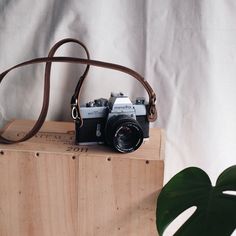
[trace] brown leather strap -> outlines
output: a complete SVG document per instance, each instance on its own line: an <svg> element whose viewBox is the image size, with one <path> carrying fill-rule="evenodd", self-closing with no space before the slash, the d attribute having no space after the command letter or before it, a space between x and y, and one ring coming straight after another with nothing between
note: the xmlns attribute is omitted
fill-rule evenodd
<svg viewBox="0 0 236 236"><path fill-rule="evenodd" d="M46 118L48 110L49 105L50 91L50 81L51 67L52 61L45 62L46 63L44 79L44 86L43 103L40 114L38 119L31 130L22 138L18 140L15 141L11 140L5 138L0 135L0 143L11 144L25 141L34 136L39 130L42 126ZM86 53L87 59L90 59L88 50L84 44L78 40L70 38L66 38L66 39L61 40L54 45L51 49L48 55L48 58L52 58L56 52L58 48L64 44L71 42L75 43L79 45L84 49ZM87 65L86 69L81 77L85 78L89 70L89 65ZM4 71L2 76L0 76L0 83L6 74ZM25 66L21 63L22 65L17 67ZM7 73L12 69L9 69ZM79 85L80 81L80 79L78 83Z"/></svg>
<svg viewBox="0 0 236 236"><path fill-rule="evenodd" d="M39 130L42 126L46 118L47 113L49 105L50 86L50 82L51 62L66 62L79 64L83 64L87 65L86 69L84 73L79 81L77 86L75 92L78 96L77 104L78 114L78 118L81 122L82 126L82 118L79 111L79 97L83 82L87 74L89 67L89 65L106 68L116 70L123 72L132 76L136 79L143 85L149 96L149 104L147 117L150 122L157 120L157 113L155 104L156 100L156 96L153 90L147 81L141 76L136 72L126 67L116 64L87 59L78 58L72 57L53 57L57 49L63 44L68 42L72 42L72 41L81 45L82 43L77 40L71 39L60 40L57 44L56 43L50 51L48 57L40 58L33 59L16 65L7 70L0 74L0 83L8 73L14 69L24 66L32 64L41 63L46 63L44 81L44 89L43 104L40 115L33 128L22 138L18 140L10 140L0 136L0 143L8 144L21 142L26 140L34 136ZM88 57L90 55L86 52Z"/></svg>
<svg viewBox="0 0 236 236"><path fill-rule="evenodd" d="M83 82L87 75L90 67L91 66L87 65L85 70L81 77L79 79L77 84L73 95L71 99L71 106L72 114L72 118L76 118L73 120L79 120L79 117L73 117L73 111L76 111L77 114L79 114L78 107L78 97L80 93L80 91L82 87ZM85 45L81 42L75 39L69 38L66 39L64 39L56 43L51 49L48 56L50 58L52 58L59 47L66 43L72 42L75 43L79 44L85 50L88 61L90 58L89 52ZM45 83L50 83L51 66L52 62L48 62L46 63L45 74ZM50 95L48 90L48 96Z"/></svg>

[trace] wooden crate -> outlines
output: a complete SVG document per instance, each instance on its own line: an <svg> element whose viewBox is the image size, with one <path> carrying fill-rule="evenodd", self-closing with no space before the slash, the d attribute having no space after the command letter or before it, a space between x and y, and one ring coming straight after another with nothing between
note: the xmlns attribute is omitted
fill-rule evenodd
<svg viewBox="0 0 236 236"><path fill-rule="evenodd" d="M157 235L155 223L155 215L156 199L163 183L164 136L161 129L151 129L151 138L135 152L128 154L121 154L114 152L109 148L101 145L95 146L73 146L74 134L74 124L61 122L46 122L44 126L36 136L27 142L14 145L0 145L0 236L6 236L39 236L72 236L76 235L83 236L148 236ZM5 137L21 137L32 124L32 121L15 121L5 128L4 133Z"/></svg>

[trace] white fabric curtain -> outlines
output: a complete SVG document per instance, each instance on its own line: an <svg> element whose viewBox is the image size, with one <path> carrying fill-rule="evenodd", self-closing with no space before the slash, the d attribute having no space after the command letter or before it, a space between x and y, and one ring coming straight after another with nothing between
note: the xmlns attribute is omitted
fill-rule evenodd
<svg viewBox="0 0 236 236"><path fill-rule="evenodd" d="M195 166L203 168L210 176L214 184L217 177L224 169L235 163L236 157L236 1L232 0L164 0L119 0L43 0L37 1L19 0L0 0L0 72L15 64L32 58L46 56L51 46L60 39L70 37L76 38L84 42L87 46L93 59L116 63L132 68L141 74L150 82L157 94L157 103L159 118L154 125L166 130L165 182L184 167ZM42 102L42 70L33 66L24 71L14 73L4 80L0 90L0 119L2 125L11 118L32 119L36 118ZM67 64L58 64L53 66L53 70L50 107L48 119L53 120L70 120L70 99L79 76L85 67ZM92 68L90 72L83 91L83 102L100 97L109 97L110 91L121 91L133 98L146 95L142 87L131 78L121 73L103 69ZM68 45L59 50L57 55L85 57L83 51L75 45Z"/></svg>

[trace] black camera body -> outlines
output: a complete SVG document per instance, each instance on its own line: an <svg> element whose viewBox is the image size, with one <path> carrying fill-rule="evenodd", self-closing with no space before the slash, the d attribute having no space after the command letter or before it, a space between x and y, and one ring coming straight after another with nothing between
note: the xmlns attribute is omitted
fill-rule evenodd
<svg viewBox="0 0 236 236"><path fill-rule="evenodd" d="M149 122L147 119L147 105L144 98L137 98L133 104L130 99L122 93L111 93L109 100L102 98L89 102L84 106L80 106L80 112L83 119L83 125L81 128L79 123L75 122L76 126L76 143L81 145L98 144L104 143L111 146L116 150L123 153L132 152L139 148L143 141L145 139L149 138Z"/></svg>

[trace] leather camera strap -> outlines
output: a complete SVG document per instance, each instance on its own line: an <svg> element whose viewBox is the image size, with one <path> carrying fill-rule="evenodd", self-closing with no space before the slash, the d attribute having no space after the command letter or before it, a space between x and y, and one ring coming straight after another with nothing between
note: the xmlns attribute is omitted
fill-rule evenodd
<svg viewBox="0 0 236 236"><path fill-rule="evenodd" d="M79 122L81 127L83 124L82 119L79 108L80 93L85 78L89 70L89 66L93 66L116 70L130 75L139 81L143 86L147 92L149 96L149 103L147 113L147 118L151 123L157 119L157 113L155 104L156 100L156 96L153 90L147 81L143 77L133 70L123 66L116 64L93 60L90 60L88 51L84 44L77 40L73 39L63 39L54 45L50 51L48 57L36 58L16 65L12 67L0 74L0 83L8 73L14 69L24 66L32 64L42 63L46 63L45 69L44 80L44 88L43 103L40 114L38 119L31 130L22 138L18 140L10 140L5 138L0 135L0 143L9 144L22 142L27 140L34 136L38 132L42 126L46 118L48 110L49 105L50 85L50 80L51 66L52 62L62 62L87 65L87 66L76 87L74 95L72 97L72 109L74 106L76 110L75 114L76 122ZM62 45L69 42L73 42L81 45L85 49L88 59L85 59L73 57L54 57L56 50Z"/></svg>

